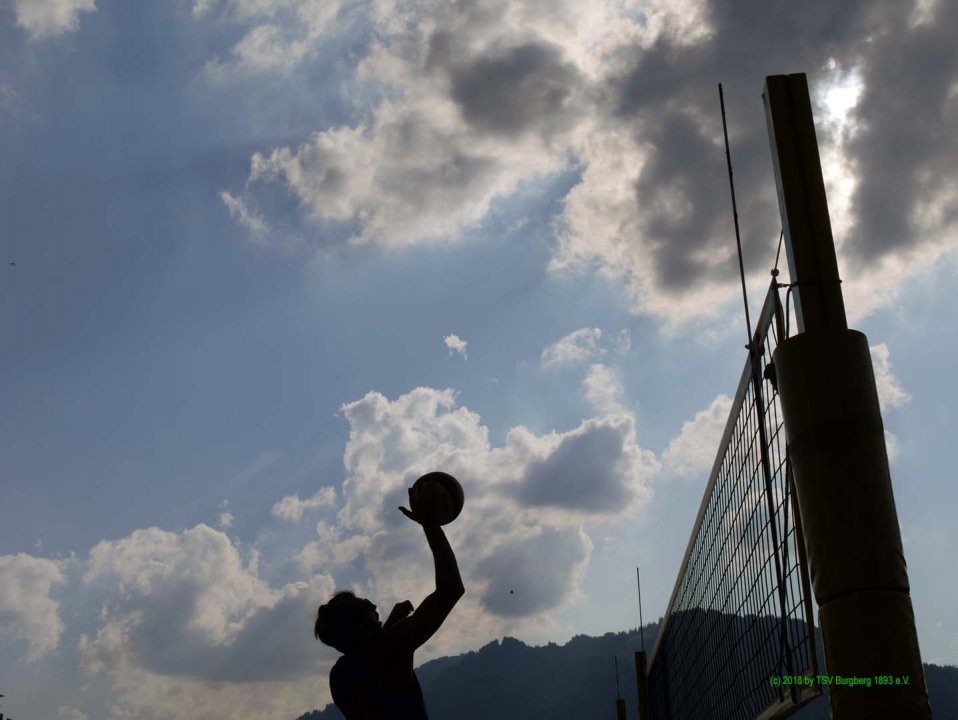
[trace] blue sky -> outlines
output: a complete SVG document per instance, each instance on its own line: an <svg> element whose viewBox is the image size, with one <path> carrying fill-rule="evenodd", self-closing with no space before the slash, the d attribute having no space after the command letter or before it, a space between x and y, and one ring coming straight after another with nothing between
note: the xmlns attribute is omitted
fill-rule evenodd
<svg viewBox="0 0 958 720"><path fill-rule="evenodd" d="M337 654L309 634L316 607L336 589L355 588L388 612L394 602L423 600L433 569L422 534L396 510L411 477L441 467L463 480L467 508L447 533L458 554L468 595L416 661L472 650L506 634L537 644L637 626L634 567L641 562L646 620L664 612L743 362L744 331L715 84L724 82L753 317L768 281L780 224L760 96L766 74L808 73L849 319L872 346L923 659L958 664L955 580L946 573L958 500L950 454L957 316L951 298L958 265L955 9L942 2L755 4L720 2L480 2L465 4L299 0L0 0L0 317L4 340L0 354L0 474L6 511L0 527L0 685L4 712L14 717L291 718L330 701L325 677Z"/></svg>

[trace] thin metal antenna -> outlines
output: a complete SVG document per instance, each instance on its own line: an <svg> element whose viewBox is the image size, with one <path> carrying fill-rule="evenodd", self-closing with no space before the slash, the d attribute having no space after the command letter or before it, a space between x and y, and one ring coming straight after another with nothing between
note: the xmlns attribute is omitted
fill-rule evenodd
<svg viewBox="0 0 958 720"><path fill-rule="evenodd" d="M778 266L781 248L784 235L784 227L782 227L780 234L780 238L776 255L774 269L773 267L772 276L777 277L779 273L778 270Z"/></svg>
<svg viewBox="0 0 958 720"><path fill-rule="evenodd" d="M646 650L644 639L644 634L642 613L641 590L639 570L638 565L636 568L637 582L639 606L640 620L640 635L642 646L642 651L645 652Z"/></svg>
<svg viewBox="0 0 958 720"><path fill-rule="evenodd" d="M617 693L617 699L621 699L621 696L619 688L619 678L618 673L617 656L614 656L615 664L616 679Z"/></svg>
<svg viewBox="0 0 958 720"><path fill-rule="evenodd" d="M747 348L751 351L752 347L752 337L745 280L736 201L735 196L732 167L727 130L726 117L722 84L718 83L719 92L727 162L732 204L741 280L746 319L748 338Z"/></svg>

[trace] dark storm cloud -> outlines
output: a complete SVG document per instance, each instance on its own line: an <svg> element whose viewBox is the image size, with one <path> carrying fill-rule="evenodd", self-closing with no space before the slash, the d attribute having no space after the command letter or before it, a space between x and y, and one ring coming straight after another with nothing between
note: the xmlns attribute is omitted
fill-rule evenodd
<svg viewBox="0 0 958 720"><path fill-rule="evenodd" d="M624 435L629 426L620 422L604 421L588 424L582 431L568 434L548 457L529 465L518 489L518 501L525 505L548 506L597 513L606 513L618 511L632 499L632 492L627 486L630 477L623 467L626 439Z"/></svg>
<svg viewBox="0 0 958 720"><path fill-rule="evenodd" d="M655 148L654 155L643 168L636 184L636 197L650 243L659 282L665 291L679 291L710 271L728 276L733 265L729 263L714 269L706 258L693 252L709 236L728 237L729 221L727 207L729 200L721 191L726 180L719 164L702 160L714 160L715 148L694 121L679 109L664 112L662 123L648 129L644 139ZM700 165L698 173L687 171ZM656 197L658 202L646 202Z"/></svg>
<svg viewBox="0 0 958 720"><path fill-rule="evenodd" d="M863 259L920 239L908 236L906 218L922 195L923 183L933 184L955 161L955 106L945 103L955 76L955 58L948 29L958 26L954 4L939 11L939 22L909 31L907 20L912 7L898 3L846 3L734 2L723 0L708 4L707 18L713 33L693 45L684 45L681 37L664 33L648 48L618 49L637 58L628 71L610 79L605 95L608 112L632 125L636 139L649 153L635 187L641 229L652 252L660 289L677 293L704 276L731 278L735 275L734 232L725 163L717 83L724 83L746 267L755 269L771 265L780 225L761 93L766 75L806 72L812 91L826 80L825 66L832 58L838 68L847 70L861 64L867 88L858 117L868 128L848 147L862 179L855 202L860 227L849 246ZM828 140L819 113L816 117L820 145ZM707 253L728 258L717 266L711 266Z"/></svg>
<svg viewBox="0 0 958 720"><path fill-rule="evenodd" d="M470 64L454 65L450 68L451 95L469 124L482 131L502 135L513 135L532 129L547 133L567 127L571 121L568 114L573 96L580 83L578 71L572 64L564 61L561 48L541 42L528 42L517 46L495 50L480 57ZM450 35L433 36L427 63L448 62L452 57Z"/></svg>
<svg viewBox="0 0 958 720"><path fill-rule="evenodd" d="M909 219L916 207L942 189L943 181L955 183L955 168L958 164L958 53L954 47L958 24L958 4L942 0L935 4L935 18L908 31L909 5L890 4L885 13L884 29L867 48L863 74L864 90L855 114L860 130L848 145L860 183L852 201L857 224L846 250L863 265L894 250L919 247L926 237ZM953 196L942 212L944 224L958 221L958 203Z"/></svg>
<svg viewBox="0 0 958 720"><path fill-rule="evenodd" d="M515 543L500 546L477 564L473 577L489 583L481 599L482 604L487 611L502 617L521 617L530 616L556 608L567 598L576 585L575 569L585 561L591 549L589 541L577 530L544 529L540 535Z"/></svg>

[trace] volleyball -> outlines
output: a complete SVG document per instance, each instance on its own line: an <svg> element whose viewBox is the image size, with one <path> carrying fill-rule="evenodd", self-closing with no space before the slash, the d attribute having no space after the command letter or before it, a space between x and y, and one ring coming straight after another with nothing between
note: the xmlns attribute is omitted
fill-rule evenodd
<svg viewBox="0 0 958 720"><path fill-rule="evenodd" d="M437 471L428 473L418 478L413 485L411 496L411 509L414 513L418 512L417 508L428 508L435 513L440 525L445 525L450 523L458 517L464 505L464 494L461 484L452 476L446 473Z"/></svg>

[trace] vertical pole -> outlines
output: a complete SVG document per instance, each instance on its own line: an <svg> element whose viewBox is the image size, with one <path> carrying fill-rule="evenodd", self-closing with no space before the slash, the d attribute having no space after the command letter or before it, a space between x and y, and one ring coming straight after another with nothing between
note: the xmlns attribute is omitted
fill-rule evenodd
<svg viewBox="0 0 958 720"><path fill-rule="evenodd" d="M620 689L619 688L618 673L617 656L614 657L615 663L617 698L616 703L616 708L617 720L626 720L626 712L625 701L621 697Z"/></svg>
<svg viewBox="0 0 958 720"><path fill-rule="evenodd" d="M645 651L636 651L634 654L638 695L638 711L640 720L650 720L648 700L647 658Z"/></svg>
<svg viewBox="0 0 958 720"><path fill-rule="evenodd" d="M639 720L650 720L648 701L648 690L647 657L645 650L643 618L642 613L641 590L639 568L637 565L636 570L640 620L639 627L642 646L642 651L635 651L634 656L637 686Z"/></svg>
<svg viewBox="0 0 958 720"><path fill-rule="evenodd" d="M741 246L737 207L734 189L733 173L729 146L723 88L719 82L719 91L722 120L731 198L738 256L747 330L747 347L752 351L752 336L744 272L744 266Z"/></svg>
<svg viewBox="0 0 958 720"><path fill-rule="evenodd" d="M886 717L904 720L931 719L884 439L884 433L867 339L862 333L847 328L806 78L801 74L766 78L764 99L791 278L796 288L796 318L800 334L779 343L774 358L791 465L823 641L831 713L834 720L867 720Z"/></svg>

